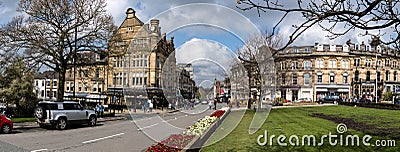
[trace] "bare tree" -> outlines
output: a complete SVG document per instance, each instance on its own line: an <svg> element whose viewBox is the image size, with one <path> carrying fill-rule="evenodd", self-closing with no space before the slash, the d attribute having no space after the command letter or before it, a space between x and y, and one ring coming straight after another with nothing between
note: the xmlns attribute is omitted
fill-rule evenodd
<svg viewBox="0 0 400 152"><path fill-rule="evenodd" d="M274 34L276 35L266 33L261 35L254 35L247 39L242 47L237 52L239 60L246 70L250 89L251 91L253 88L253 92L249 91L249 99L252 94L260 99L261 93L265 87L263 86L265 81L269 80L273 75L269 74L274 67L273 53L277 50L274 48L278 48L282 46L282 38L281 34ZM259 109L261 102L258 102Z"/></svg>
<svg viewBox="0 0 400 152"><path fill-rule="evenodd" d="M277 29L290 14L301 14L304 21L298 25L293 25L294 30L291 34L287 43L277 50L282 51L291 44L303 33L311 27L317 25L329 33L328 37L332 39L342 36L355 29L365 30L366 31L364 35L372 35L367 31L371 30L392 29L393 33L388 34L392 37L388 40L381 40L381 44L390 45L399 48L400 40L400 13L399 8L400 2L397 0L338 0L334 1L328 0L297 0L297 4L293 7L285 7L281 1L277 0L237 0L238 8L245 11L253 9L257 10L259 15L262 13L281 12L282 16L273 28L272 34L277 31ZM375 35L379 37L383 35Z"/></svg>
<svg viewBox="0 0 400 152"><path fill-rule="evenodd" d="M6 46L1 46L2 53L23 53L26 60L31 63L42 64L59 73L57 99L62 101L64 93L65 74L69 64L71 64L77 53L84 51L91 51L95 52L107 50L109 40L115 30L112 16L107 13L105 8L106 4L105 0L76 0L72 1L66 0L21 0L17 10L27 15L27 18L21 15L13 18L10 22L2 27L0 31L0 38L7 42Z"/></svg>

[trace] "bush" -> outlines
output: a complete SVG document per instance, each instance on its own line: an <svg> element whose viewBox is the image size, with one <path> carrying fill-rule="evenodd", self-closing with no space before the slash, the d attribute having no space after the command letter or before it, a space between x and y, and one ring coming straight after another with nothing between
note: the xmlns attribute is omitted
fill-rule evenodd
<svg viewBox="0 0 400 152"><path fill-rule="evenodd" d="M392 101L393 96L392 92L387 92L383 94L383 100L386 101Z"/></svg>

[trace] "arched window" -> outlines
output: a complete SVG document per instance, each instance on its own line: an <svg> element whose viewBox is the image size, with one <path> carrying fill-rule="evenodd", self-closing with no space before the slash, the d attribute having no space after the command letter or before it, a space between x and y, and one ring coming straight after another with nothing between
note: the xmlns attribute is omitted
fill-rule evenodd
<svg viewBox="0 0 400 152"><path fill-rule="evenodd" d="M395 71L393 75L394 77L394 81L398 82L397 81L397 72Z"/></svg>

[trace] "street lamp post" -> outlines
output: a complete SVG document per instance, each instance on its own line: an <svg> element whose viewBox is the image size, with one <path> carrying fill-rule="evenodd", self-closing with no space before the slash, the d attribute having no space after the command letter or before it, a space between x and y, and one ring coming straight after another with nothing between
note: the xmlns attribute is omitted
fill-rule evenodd
<svg viewBox="0 0 400 152"><path fill-rule="evenodd" d="M116 106L115 108L116 104L116 84L117 78L116 80L117 73L114 73L114 81L115 79L114 84L114 88L113 103L113 113L115 116L115 110Z"/></svg>
<svg viewBox="0 0 400 152"><path fill-rule="evenodd" d="M377 80L378 76L378 61L377 54L379 53L376 53L376 78L375 83L376 81L375 86L375 101L377 104L378 100L378 92L377 94L378 90L377 92L378 88L378 78Z"/></svg>

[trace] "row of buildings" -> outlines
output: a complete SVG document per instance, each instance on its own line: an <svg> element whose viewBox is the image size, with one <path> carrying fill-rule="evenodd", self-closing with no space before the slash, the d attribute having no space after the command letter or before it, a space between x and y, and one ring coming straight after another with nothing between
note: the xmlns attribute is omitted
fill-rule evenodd
<svg viewBox="0 0 400 152"><path fill-rule="evenodd" d="M324 96L331 95L341 96L345 99L357 98L358 99L363 96L378 96L378 99L382 100L382 94L386 92L400 93L400 87L399 72L400 66L400 56L399 52L389 47L380 44L379 37L373 37L369 43L362 42L361 44L353 43L350 40L343 44L322 44L318 43L308 46L296 46L288 47L285 51L280 52L273 56L275 67L272 69L276 75L270 77L272 82L270 86L270 92L276 92L272 95L265 92L260 93L254 93L260 95L264 99L270 99L274 97L281 97L293 101L300 98L310 98L315 101ZM247 86L242 84L241 81L246 81L246 78L240 78L240 74L246 76L244 68L233 67L232 72L233 79L239 75L239 79L232 83L232 96L235 100L244 101L249 98L249 92L245 91ZM260 67L269 65L258 64Z"/></svg>
<svg viewBox="0 0 400 152"><path fill-rule="evenodd" d="M174 100L178 96L188 98L193 97L195 84L193 80L193 67L189 64L176 64L174 38L167 39L166 34L161 34L161 28L159 25L159 20L154 19L148 24L144 23L136 17L135 12L131 7L126 12L126 18L119 27L116 33L109 42L109 50L101 52L78 52L76 63L70 62L69 68L66 73L65 92L64 99L80 99L92 104L100 103L118 105L136 105L138 101L145 101L149 98L153 98L165 105L167 98ZM58 77L52 75L50 71L35 75L35 85L36 91L40 99L53 99L57 89L56 82ZM46 85L50 82L50 86Z"/></svg>

